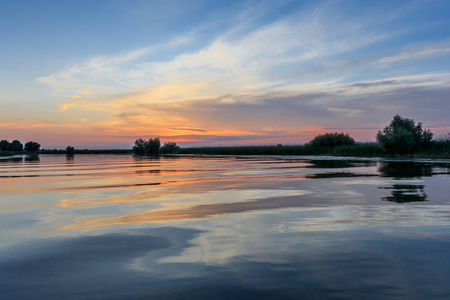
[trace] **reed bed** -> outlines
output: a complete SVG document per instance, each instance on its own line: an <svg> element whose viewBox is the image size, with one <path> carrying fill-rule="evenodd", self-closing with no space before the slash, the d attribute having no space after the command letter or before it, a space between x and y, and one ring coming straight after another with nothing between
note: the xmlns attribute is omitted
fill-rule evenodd
<svg viewBox="0 0 450 300"><path fill-rule="evenodd" d="M388 153L384 151L378 143L357 143L353 145L348 145L333 147L320 147L309 145L294 145L278 146L274 145L244 146L218 146L181 148L179 154L226 155L318 155L341 156L366 157L386 157L409 158L433 158L450 159L450 140L432 141L426 149L419 149L415 152L401 155Z"/></svg>

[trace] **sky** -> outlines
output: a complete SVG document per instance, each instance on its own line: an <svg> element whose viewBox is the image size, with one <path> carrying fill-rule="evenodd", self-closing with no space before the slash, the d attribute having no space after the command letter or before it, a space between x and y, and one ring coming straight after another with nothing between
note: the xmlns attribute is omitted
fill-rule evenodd
<svg viewBox="0 0 450 300"><path fill-rule="evenodd" d="M130 148L137 138L161 137L161 142L176 142L182 146L254 144L302 144L325 132L345 132L360 142L375 141L376 132L389 124L395 114L421 122L439 138L450 131L450 1L295 1L281 0L259 1L208 1L204 0L176 1L104 1L100 0L54 1L0 0L0 139L40 142L44 149L64 148L68 145L92 149Z"/></svg>

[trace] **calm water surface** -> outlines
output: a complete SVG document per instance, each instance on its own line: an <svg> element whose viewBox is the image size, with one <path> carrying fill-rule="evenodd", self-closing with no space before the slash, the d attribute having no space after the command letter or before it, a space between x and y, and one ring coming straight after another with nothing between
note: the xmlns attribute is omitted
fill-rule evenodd
<svg viewBox="0 0 450 300"><path fill-rule="evenodd" d="M0 299L310 299L450 299L450 162L335 160L322 159L237 158L222 157L138 158L126 155L77 155L73 157L58 155L41 155L37 157L0 158Z"/></svg>

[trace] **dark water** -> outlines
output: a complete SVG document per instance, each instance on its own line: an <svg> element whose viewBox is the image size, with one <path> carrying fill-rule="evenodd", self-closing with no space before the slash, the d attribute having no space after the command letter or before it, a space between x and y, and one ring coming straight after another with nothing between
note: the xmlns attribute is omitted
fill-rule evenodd
<svg viewBox="0 0 450 300"><path fill-rule="evenodd" d="M0 159L0 299L295 299L450 299L450 162L418 162L310 159L244 158L136 158L124 155L78 155L74 157L43 155L29 158Z"/></svg>

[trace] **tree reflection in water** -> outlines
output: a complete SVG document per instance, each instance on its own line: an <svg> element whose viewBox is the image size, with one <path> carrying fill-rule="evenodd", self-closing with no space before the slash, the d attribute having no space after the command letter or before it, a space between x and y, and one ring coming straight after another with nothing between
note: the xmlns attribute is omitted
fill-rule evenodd
<svg viewBox="0 0 450 300"><path fill-rule="evenodd" d="M427 201L427 196L424 190L424 185L409 185L395 184L391 187L386 187L383 189L392 189L391 196L386 197L382 197L382 201L389 201L399 203L405 203L421 201Z"/></svg>
<svg viewBox="0 0 450 300"><path fill-rule="evenodd" d="M435 175L448 173L450 169L450 165L446 164L434 164L406 161L385 161L380 163L379 171L381 177L390 177L396 180L427 177L431 177ZM382 197L382 201L389 201L399 203L403 203L427 201L427 195L424 191L425 185L403 184L394 184L390 187L380 187L383 189L388 189L392 190L390 196L386 197Z"/></svg>
<svg viewBox="0 0 450 300"><path fill-rule="evenodd" d="M305 168L324 169L342 169L346 168L365 167L370 167L374 166L378 163L374 161L363 161L341 160L306 160L306 162L311 164L310 166L306 166Z"/></svg>
<svg viewBox="0 0 450 300"><path fill-rule="evenodd" d="M28 162L39 162L40 160L40 158L38 154L31 154L33 155L25 156L25 161Z"/></svg>
<svg viewBox="0 0 450 300"><path fill-rule="evenodd" d="M397 179L408 178L414 178L429 177L433 176L433 165L424 163L409 162L397 161L393 162L385 161L381 163L379 170L381 177L392 177Z"/></svg>

